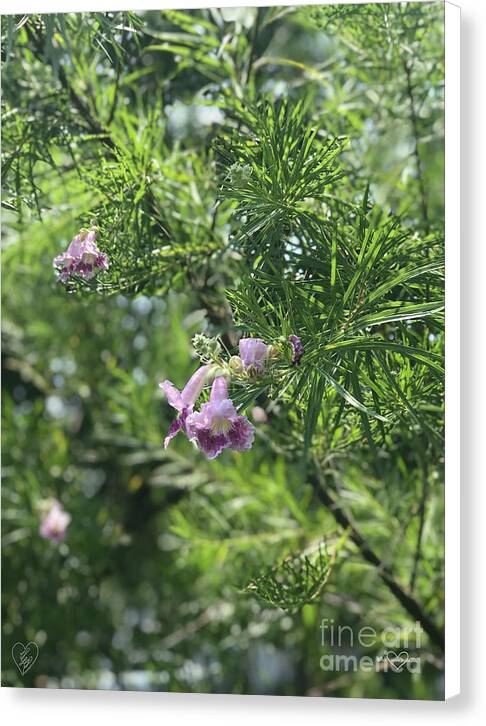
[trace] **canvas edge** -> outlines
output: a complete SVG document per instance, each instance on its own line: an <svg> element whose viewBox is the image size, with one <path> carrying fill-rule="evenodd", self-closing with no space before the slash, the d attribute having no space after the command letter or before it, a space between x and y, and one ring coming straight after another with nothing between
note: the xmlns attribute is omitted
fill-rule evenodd
<svg viewBox="0 0 486 726"><path fill-rule="evenodd" d="M461 8L449 2L444 2L445 46L445 243L446 265L446 339L445 410L445 646L445 698L448 699L460 693L460 442L460 217L460 28Z"/></svg>

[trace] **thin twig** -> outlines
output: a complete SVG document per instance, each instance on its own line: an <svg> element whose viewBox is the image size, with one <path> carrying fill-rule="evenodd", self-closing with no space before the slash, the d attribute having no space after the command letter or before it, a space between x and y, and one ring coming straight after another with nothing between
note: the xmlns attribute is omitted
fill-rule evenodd
<svg viewBox="0 0 486 726"><path fill-rule="evenodd" d="M402 585L398 582L390 568L383 563L352 523L346 514L338 505L330 494L328 489L323 486L318 475L314 474L309 480L315 492L340 526L350 532L349 537L354 542L364 559L376 568L381 579L390 591L410 615L421 623L422 627L432 641L443 653L445 649L444 632L436 625L411 593L406 591Z"/></svg>
<svg viewBox="0 0 486 726"><path fill-rule="evenodd" d="M404 60L404 68L406 79L406 85L407 93L410 105L410 118L413 134L413 141L414 145L413 152L415 163L420 196L422 214L425 231L428 234L430 230L429 216L427 198L423 174L422 162L420 157L419 148L419 142L418 119L416 108L414 92L411 76L411 70L408 62Z"/></svg>
<svg viewBox="0 0 486 726"><path fill-rule="evenodd" d="M250 42L250 50L248 64L246 71L246 78L245 83L248 84L250 80L252 69L257 56L256 51L256 44L261 21L263 17L264 8L258 7L256 10L256 14L254 24L253 24Z"/></svg>
<svg viewBox="0 0 486 726"><path fill-rule="evenodd" d="M424 526L425 522L426 505L428 496L428 470L427 463L424 462L423 467L422 488L421 499L419 509L419 527L417 537L417 541L413 567L410 582L410 590L413 591L415 586L419 563L421 558L421 552Z"/></svg>
<svg viewBox="0 0 486 726"><path fill-rule="evenodd" d="M119 85L121 73L121 63L118 63L115 80L115 84L111 106L109 114L106 122L109 127L113 120L115 113L118 101L118 97Z"/></svg>
<svg viewBox="0 0 486 726"><path fill-rule="evenodd" d="M102 143L109 149L112 156L116 158L118 149L117 143L113 140L109 132L91 112L88 105L84 101L77 93L69 81L63 66L59 65L58 71L57 75L62 86L72 103L86 123L91 133L99 138ZM170 230L167 229L166 222L162 219L158 210L158 206L152 191L148 186L146 196L150 211L153 217L154 223L166 239L171 239ZM27 24L27 32L34 47L34 53L40 62L44 62L43 55L43 40L41 28L34 29Z"/></svg>

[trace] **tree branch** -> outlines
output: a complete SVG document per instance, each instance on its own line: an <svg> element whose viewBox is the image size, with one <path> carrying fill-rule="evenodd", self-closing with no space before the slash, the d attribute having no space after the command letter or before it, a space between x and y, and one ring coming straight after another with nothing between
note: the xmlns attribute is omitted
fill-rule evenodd
<svg viewBox="0 0 486 726"><path fill-rule="evenodd" d="M363 537L351 522L347 515L339 506L323 486L317 474L313 474L309 480L316 494L342 528L349 530L351 539L357 547L364 559L377 568L380 578L406 611L415 619L419 621L432 642L444 652L445 648L444 633L432 620L417 601L396 579L390 568L385 566Z"/></svg>
<svg viewBox="0 0 486 726"><path fill-rule="evenodd" d="M421 551L424 525L425 521L426 506L428 495L428 470L427 463L424 462L423 467L422 488L421 499L419 509L419 525L417 537L417 541L413 567L410 582L410 590L413 591L414 589L419 564L421 557Z"/></svg>
<svg viewBox="0 0 486 726"><path fill-rule="evenodd" d="M67 77L64 67L60 64L58 68L57 75L61 85L75 108L86 123L91 133L99 137L101 141L109 150L111 155L116 158L118 147L116 143L111 136L109 130L105 128L97 118L93 116L88 106L81 97L77 94ZM149 207L154 223L163 234L166 239L171 239L170 231L167 228L165 221L161 218L155 198L151 189L147 187L146 196ZM41 28L33 28L27 23L26 28L29 37L33 45L33 51L38 60L43 62L43 38Z"/></svg>
<svg viewBox="0 0 486 726"><path fill-rule="evenodd" d="M427 197L423 176L422 162L420 156L418 144L419 135L418 126L418 118L416 109L414 92L411 77L411 70L408 63L404 60L404 67L406 79L406 91L409 99L410 107L410 122L412 127L414 147L413 150L417 174L417 179L419 188L422 216L426 233L428 234L430 230L430 226Z"/></svg>

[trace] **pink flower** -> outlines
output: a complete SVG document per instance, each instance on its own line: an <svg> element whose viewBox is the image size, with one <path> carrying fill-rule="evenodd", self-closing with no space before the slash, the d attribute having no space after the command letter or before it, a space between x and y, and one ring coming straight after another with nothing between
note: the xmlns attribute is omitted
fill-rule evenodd
<svg viewBox="0 0 486 726"><path fill-rule="evenodd" d="M207 380L211 366L206 365L201 367L191 376L181 393L168 379L162 382L158 385L166 394L168 402L179 414L170 426L168 433L164 441L164 448L166 448L174 436L181 430L186 431L186 420L189 414L191 414L194 406Z"/></svg>
<svg viewBox="0 0 486 726"><path fill-rule="evenodd" d="M245 451L252 447L254 432L254 428L245 416L238 415L232 402L228 397L227 381L223 376L219 376L214 379L209 402L202 405L200 413L190 413L185 422L186 432L189 439L196 442L200 450L205 454L208 459L215 459L226 447L238 451Z"/></svg>
<svg viewBox="0 0 486 726"><path fill-rule="evenodd" d="M263 408L259 406L254 406L251 411L251 415L255 423L266 423L268 420L268 416L266 412Z"/></svg>
<svg viewBox="0 0 486 726"><path fill-rule="evenodd" d="M269 352L269 346L264 343L264 341L258 338L244 338L239 341L239 353L245 369L251 367L258 372L262 371Z"/></svg>
<svg viewBox="0 0 486 726"><path fill-rule="evenodd" d="M60 503L56 500L52 500L50 508L43 514L39 530L40 535L45 539L49 539L56 543L61 542L65 536L67 528L71 520L71 516L65 511Z"/></svg>
<svg viewBox="0 0 486 726"><path fill-rule="evenodd" d="M58 279L62 282L66 282L71 275L78 275L84 279L92 279L98 270L107 270L109 265L108 256L104 253L100 252L96 243L96 230L93 229L89 231L81 230L77 236L72 240L66 252L56 257L53 261L53 265L58 271Z"/></svg>

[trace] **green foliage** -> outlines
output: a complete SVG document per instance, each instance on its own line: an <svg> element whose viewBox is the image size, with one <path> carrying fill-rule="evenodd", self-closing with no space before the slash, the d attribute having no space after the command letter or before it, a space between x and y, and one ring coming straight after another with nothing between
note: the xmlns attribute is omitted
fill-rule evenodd
<svg viewBox="0 0 486 726"><path fill-rule="evenodd" d="M419 239L413 231L403 227L396 218L383 219L382 211L370 205L367 189L359 206L346 199L346 188L342 193L337 182L344 174L336 168L335 158L340 148L332 141L322 147L316 139L317 130L307 127L299 105L290 112L287 106L265 107L247 118L248 133L236 132L239 142L225 141L230 172L221 192L223 198L237 201L235 217L240 222L233 243L244 249L253 267L229 296L237 323L242 329L273 343L293 332L301 336L305 353L298 370L287 363L271 381L261 381L261 393L270 382L273 395L282 390L293 408L297 405L303 414L304 444L309 446L321 415L327 419L325 440L340 426L342 415L352 415L352 408L359 410L364 432L374 447L371 417L382 424L405 415L420 418L421 392L413 399L403 393L411 371L419 377L435 375L435 416L423 426L441 429L441 356L427 339L431 329L435 335L442 329L443 291L443 238L436 234ZM252 172L234 175L236 163ZM432 316L431 328L416 325ZM325 194L326 184L333 184L334 195ZM396 368L404 373L402 380L396 378ZM404 401L397 410L396 395Z"/></svg>
<svg viewBox="0 0 486 726"><path fill-rule="evenodd" d="M348 681L320 670L319 623L324 616L349 627L408 627L416 618L404 604L408 596L439 631L443 626L443 358L444 347L443 110L443 8L433 2L381 5L37 15L5 18L2 24L3 95L2 136L3 450L4 684L15 685L141 688L181 691L432 698L440 696L441 647L430 627L423 642L421 679L358 672ZM255 446L243 454L227 451L209 462L180 434L166 450L161 444L174 414L156 384L167 377L181 388L196 367L196 353L205 361L235 353L239 333L263 338L276 352L262 375L231 381L231 396L240 411L256 422ZM100 248L110 256L110 269L91 280L56 284L51 263L81 226L98 225ZM73 516L66 540L58 547L38 536L41 502L55 496ZM38 667L21 679L10 659L11 642L37 640L41 653ZM305 354L293 365L289 334L300 336Z"/></svg>
<svg viewBox="0 0 486 726"><path fill-rule="evenodd" d="M319 128L306 121L301 102L291 106L285 103L276 106L267 101L238 118L238 126L230 129L226 138L222 137L218 147L219 154L225 162L227 171L221 190L221 198L237 201L235 219L239 223L234 243L244 248L252 261L256 256L263 262L277 259L283 261L285 254L284 243L290 234L299 235L298 244L304 242L308 233L325 234L326 224L312 213L311 202L325 201L325 188L344 174L336 170L335 160L343 145L336 138L322 142L318 136Z"/></svg>
<svg viewBox="0 0 486 726"><path fill-rule="evenodd" d="M379 202L387 198L389 206L416 224L420 220L426 233L435 226L435 221L443 218L444 204L443 172L444 28L443 4L433 1L424 3L368 4L362 7L337 5L315 7L310 12L313 22L331 36L340 38L335 51L334 64L339 65L345 59L346 66L341 78L331 91L331 108L349 110L336 116L338 132L349 135L355 142L355 152L350 160L355 174L361 176L362 158L366 156L372 179L379 169L379 182L374 181ZM364 124L368 129L370 145L360 133ZM420 210L419 216L411 210Z"/></svg>
<svg viewBox="0 0 486 726"><path fill-rule="evenodd" d="M315 600L321 592L331 573L332 560L320 545L312 556L307 553L286 560L249 582L246 589L248 593L256 593L260 598L274 607L279 607L285 611L292 612Z"/></svg>

